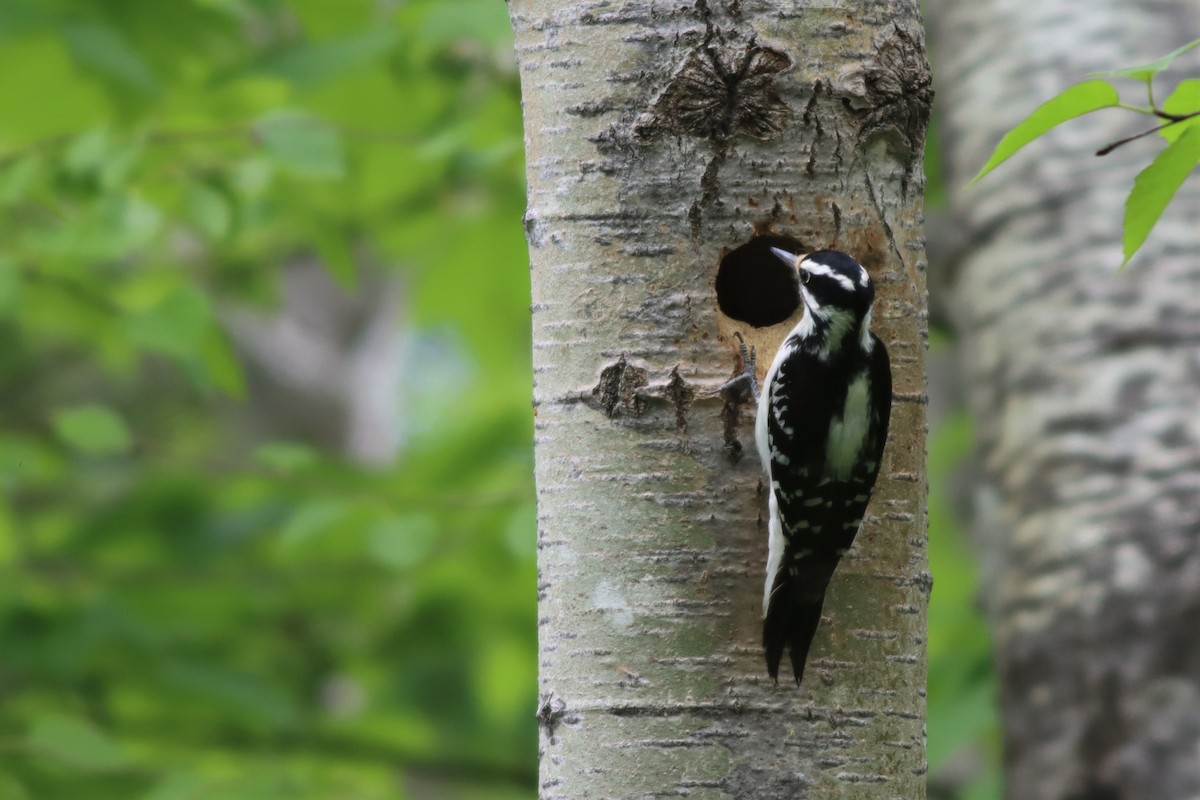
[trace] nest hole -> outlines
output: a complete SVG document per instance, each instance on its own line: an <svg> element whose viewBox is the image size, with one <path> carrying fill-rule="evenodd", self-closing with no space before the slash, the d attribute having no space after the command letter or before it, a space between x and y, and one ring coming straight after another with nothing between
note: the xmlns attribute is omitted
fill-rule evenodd
<svg viewBox="0 0 1200 800"><path fill-rule="evenodd" d="M720 311L732 319L757 327L766 327L788 320L800 305L796 272L770 251L773 246L796 254L806 252L804 245L797 239L785 235L765 234L756 236L728 253L721 259L715 283L715 288Z"/></svg>

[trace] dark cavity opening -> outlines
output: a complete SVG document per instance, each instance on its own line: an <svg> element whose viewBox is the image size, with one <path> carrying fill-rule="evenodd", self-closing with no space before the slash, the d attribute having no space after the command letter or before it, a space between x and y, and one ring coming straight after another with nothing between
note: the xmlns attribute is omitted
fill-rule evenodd
<svg viewBox="0 0 1200 800"><path fill-rule="evenodd" d="M715 286L719 308L728 317L759 328L781 323L793 315L800 303L795 271L772 253L770 248L775 247L794 253L806 252L802 243L791 237L771 234L755 237L725 255L720 262Z"/></svg>

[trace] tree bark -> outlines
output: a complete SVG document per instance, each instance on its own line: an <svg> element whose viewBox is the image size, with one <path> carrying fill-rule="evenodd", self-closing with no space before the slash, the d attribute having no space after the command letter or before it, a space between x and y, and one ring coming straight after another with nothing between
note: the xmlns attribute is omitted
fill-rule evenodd
<svg viewBox="0 0 1200 800"><path fill-rule="evenodd" d="M1146 126L1146 119L1121 111L1102 112L1052 132L974 188L962 188L1006 130L1055 93L1097 71L1145 63L1200 34L1200 17L1192 0L1131 4L1115 0L931 2L941 74L939 121L955 228L964 233L950 303L961 338L964 370L983 475L976 499L976 527L986 550L986 603L995 634L1004 728L1007 796L1024 800L1165 800L1200 797L1200 508L1196 501L1200 477L1200 357L1199 183L1186 184L1131 266L1120 273L1122 205L1137 172L1158 150L1152 139L1130 144L1099 160L1092 152ZM1144 90L1130 83L1129 101L1144 102ZM1175 81L1161 80L1159 92L1164 97Z"/></svg>
<svg viewBox="0 0 1200 800"><path fill-rule="evenodd" d="M617 3L510 0L524 99L529 200L526 223L532 263L539 567L542 798L924 798L925 611L929 585L925 555L924 355L926 334L921 157L930 93L917 2L764 2L752 0ZM831 587L803 688L768 680L761 650L761 601L766 559L765 497L752 436L753 409L723 398L716 389L740 368L731 333L741 331L756 343L762 370L786 331L799 319L795 297L781 316L758 282L772 235L806 248L835 247L856 255L876 280L875 328L891 352L896 386L891 434L866 523ZM717 270L734 286L718 309Z"/></svg>

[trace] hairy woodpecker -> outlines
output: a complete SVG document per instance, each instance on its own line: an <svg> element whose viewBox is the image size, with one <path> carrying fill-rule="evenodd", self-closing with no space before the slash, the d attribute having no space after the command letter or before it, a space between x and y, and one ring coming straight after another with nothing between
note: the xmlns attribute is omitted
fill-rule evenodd
<svg viewBox="0 0 1200 800"><path fill-rule="evenodd" d="M798 292L806 310L803 318L787 336L766 375L764 392L758 393L752 357L742 350L758 405L755 432L756 443L769 483L769 552L765 585L763 641L769 675L776 680L784 648L788 649L797 686L801 683L811 642L819 625L826 590L837 564L850 547L858 531L880 467L890 416L892 383L888 355L882 342L869 330L874 289L867 271L849 254L828 249L800 256L772 247L774 254L798 271Z"/></svg>

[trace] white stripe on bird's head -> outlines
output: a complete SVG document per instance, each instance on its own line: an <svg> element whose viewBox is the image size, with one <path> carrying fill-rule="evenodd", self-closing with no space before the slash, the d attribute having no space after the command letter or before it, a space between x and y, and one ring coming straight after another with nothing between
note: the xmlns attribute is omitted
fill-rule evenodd
<svg viewBox="0 0 1200 800"><path fill-rule="evenodd" d="M857 260L845 253L838 251L825 250L813 252L802 258L799 267L810 271L814 273L839 275L859 284L863 288L870 286L870 277L867 271ZM853 287L843 284L848 291ZM827 270L819 270L818 264Z"/></svg>
<svg viewBox="0 0 1200 800"><path fill-rule="evenodd" d="M798 268L801 273L807 273L814 276L828 277L836 281L845 291L850 292L854 291L854 283L851 278L821 262L807 258L799 263Z"/></svg>

